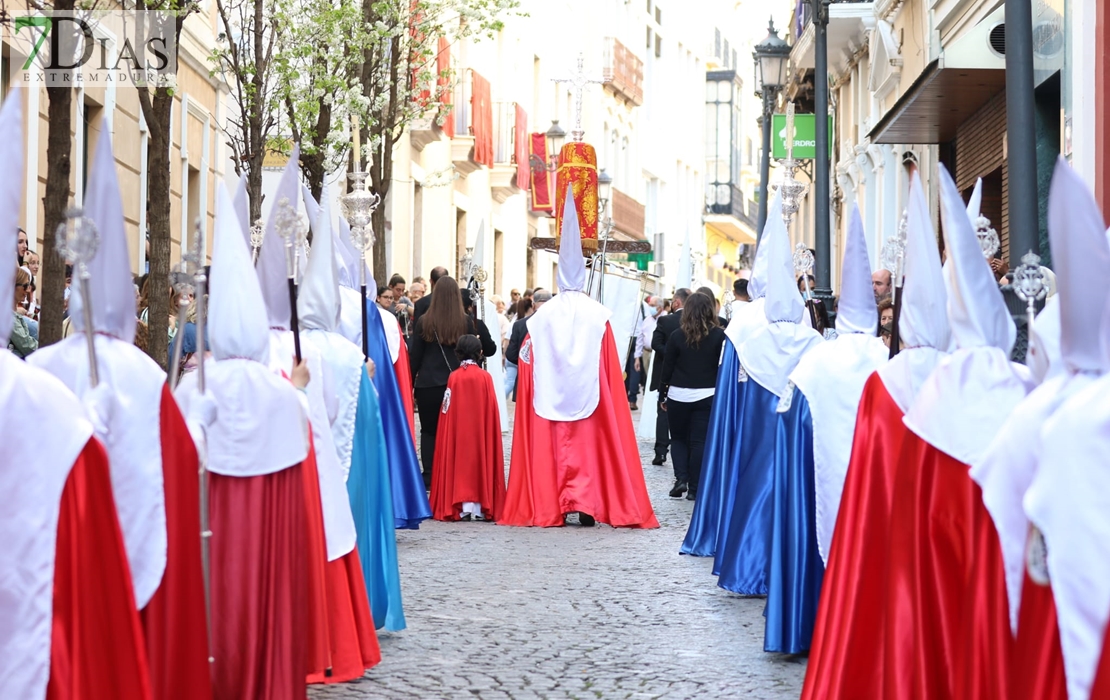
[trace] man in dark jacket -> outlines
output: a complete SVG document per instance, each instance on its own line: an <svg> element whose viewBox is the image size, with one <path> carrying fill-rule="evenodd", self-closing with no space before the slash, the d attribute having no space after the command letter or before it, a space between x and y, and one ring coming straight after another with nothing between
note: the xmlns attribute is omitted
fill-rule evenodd
<svg viewBox="0 0 1110 700"><path fill-rule="evenodd" d="M670 313L659 318L651 342L651 347L654 354L652 361L653 368L649 390L658 392L667 341L673 331L678 330L681 319L681 308L692 292L687 288L680 288L675 291L672 300ZM660 467L665 463L670 444L667 414L660 403L657 407L656 435L654 448L655 454L652 464Z"/></svg>
<svg viewBox="0 0 1110 700"><path fill-rule="evenodd" d="M447 269L441 266L433 269L430 274L430 287L428 293L415 302L413 312L412 321L413 327L422 314L428 311L431 301L431 295L434 291L435 284L440 278L448 275Z"/></svg>
<svg viewBox="0 0 1110 700"><path fill-rule="evenodd" d="M510 339L505 352L505 359L514 364L518 364L520 350L527 333L527 321L530 315L514 322L511 330ZM544 303L552 298L552 294L545 290L537 290L532 297L533 304L531 314L535 313Z"/></svg>

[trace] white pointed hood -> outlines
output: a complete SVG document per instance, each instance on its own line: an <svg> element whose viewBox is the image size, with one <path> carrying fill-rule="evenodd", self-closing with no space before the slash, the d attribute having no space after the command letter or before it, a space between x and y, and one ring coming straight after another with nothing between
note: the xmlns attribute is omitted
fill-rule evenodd
<svg viewBox="0 0 1110 700"><path fill-rule="evenodd" d="M238 218L239 223L244 237L249 249L251 248L250 231L251 225L249 211L249 200L247 192L247 180L245 172L239 179L233 197L233 206Z"/></svg>
<svg viewBox="0 0 1110 700"><path fill-rule="evenodd" d="M1102 320L1108 312L1108 296L1100 285L1092 285L1092 281L1102 278L1110 268L1110 252L1101 212L1089 189L1075 171L1060 156L1056 165L1050 191L1048 210L1049 233L1060 301L1061 336L1060 341L1061 356L1068 371L1107 371L1110 360L1100 341L1096 319Z"/></svg>
<svg viewBox="0 0 1110 700"><path fill-rule="evenodd" d="M571 188L568 188L562 221L561 239L558 258L557 283L559 292L583 292L586 287L586 272L582 250L580 226Z"/></svg>
<svg viewBox="0 0 1110 700"><path fill-rule="evenodd" d="M603 339L609 327L610 310L584 293L586 278L578 218L569 191L562 224L557 280L560 293L543 305L528 321L530 351L522 354L521 362L528 362L527 355L533 365L535 388L533 407L538 415L548 420L568 422L587 418L596 410L600 397L600 367Z"/></svg>
<svg viewBox="0 0 1110 700"><path fill-rule="evenodd" d="M767 257L768 253L766 246L762 245L766 234L775 221L782 221L782 203L781 192L777 190L769 203L767 215L767 221L761 234L760 240L752 266L748 289L750 298L754 301L765 296L766 290L767 266Z"/></svg>
<svg viewBox="0 0 1110 700"><path fill-rule="evenodd" d="M350 226L346 219L340 216L338 220L338 227L333 230L333 243L339 266L337 272L340 286L355 290L359 290L358 259L358 254L355 250L350 240Z"/></svg>
<svg viewBox="0 0 1110 700"><path fill-rule="evenodd" d="M768 271L768 255L770 247L764 243L767 241L765 234L760 240L752 266L748 289L751 302L742 306L730 320L725 331L728 339L736 349L755 331L765 326L767 322L765 311L766 282ZM762 233L767 234L771 230L770 222L782 219L782 202L780 193L776 192L769 205L767 222Z"/></svg>
<svg viewBox="0 0 1110 700"><path fill-rule="evenodd" d="M858 206L854 204L851 212L842 268L841 293L837 311L836 328L838 333L861 333L873 336L877 333L878 318L871 278L871 269L867 251L864 229Z"/></svg>
<svg viewBox="0 0 1110 700"><path fill-rule="evenodd" d="M737 348L741 364L749 376L765 389L779 396L787 387L790 375L805 352L822 342L821 334L801 323L805 307L794 279L794 271L788 236L782 217L769 215L768 222L760 245L767 248L767 266L768 272L764 310L766 326L756 330Z"/></svg>
<svg viewBox="0 0 1110 700"><path fill-rule="evenodd" d="M266 307L269 327L279 329L290 329L291 309L288 287L288 274L286 260L285 242L277 232L275 223L283 201L287 200L290 205L298 209L299 195L299 144L293 150L282 174L266 224L263 241L256 266L256 270Z"/></svg>
<svg viewBox="0 0 1110 700"><path fill-rule="evenodd" d="M937 242L919 173L911 174L907 214L907 232L904 257L904 278L898 327L902 348L898 355L878 370L887 392L903 412L909 409L923 384L949 347L951 337L946 312L947 297Z"/></svg>
<svg viewBox="0 0 1110 700"><path fill-rule="evenodd" d="M299 288L298 303L299 320L304 328L335 331L339 324L340 303L337 266L334 252L329 201L325 195L322 207L317 204L306 186L303 191L304 204L310 218L313 241L305 275Z"/></svg>
<svg viewBox="0 0 1110 700"><path fill-rule="evenodd" d="M257 277L250 274L251 268L250 253L239 231L239 220L227 191L220 187L217 196L217 213L215 221L214 251L209 285L208 332L214 358L220 360L236 358L253 360L265 364L269 357L269 330L266 307Z"/></svg>
<svg viewBox="0 0 1110 700"><path fill-rule="evenodd" d="M11 91L0 109L0 162L4 162L6 175L0 182L0 250L6 261L0 268L0 303L3 311L0 315L0 348L7 348L15 315L10 311L14 306L14 286L16 266L9 263L14 260L17 246L17 233L21 212L22 192L25 184L23 178L24 150L25 146L22 123L22 91L17 89Z"/></svg>
<svg viewBox="0 0 1110 700"><path fill-rule="evenodd" d="M89 285L92 298L94 330L130 342L134 340L136 323L136 303L125 228L122 203L109 130L103 128L97 145L85 198L86 203L85 215L93 221L99 230L99 246L88 266L90 276ZM80 284L74 283L70 301L70 318L75 331L84 332L83 298Z"/></svg>
<svg viewBox="0 0 1110 700"><path fill-rule="evenodd" d="M1089 282L1110 267L1110 246L1103 228L1101 212L1087 188L1062 158L1057 162L1050 190L1048 209L1049 236L1060 283L1059 294L1051 298L1034 322L1030 343L1030 367L1040 383L1014 410L980 462L971 469L972 478L982 485L984 502L997 529L1005 567L1012 628L1016 629L1021 597L1029 522L1022 501L1027 491L1035 502L1055 490L1057 475L1048 473L1045 480L1038 480L1040 456L1043 450L1042 429L1065 401L1085 390L1110 368L1100 351L1098 334L1091 320L1103 317L1108 297L1103 288L1092 288ZM1093 563L1100 561L1098 550L1086 550L1083 542L1088 536L1079 530L1064 533L1052 526L1059 524L1050 517L1044 522L1054 555L1058 547L1067 547L1065 555L1077 554ZM1055 365L1055 374L1045 381L1049 363ZM1104 569L1102 575L1110 577L1110 567ZM1075 618L1064 619L1069 627Z"/></svg>
<svg viewBox="0 0 1110 700"><path fill-rule="evenodd" d="M877 317L863 226L857 206L853 206L842 268L841 294L837 319L838 336L833 340L819 344L804 355L790 376L790 380L805 397L809 405L813 426L813 452L816 498L816 527L819 553L827 561L851 452L855 425L861 396L868 377L886 362L889 353L884 343L876 335Z"/></svg>
<svg viewBox="0 0 1110 700"><path fill-rule="evenodd" d="M982 178L977 178L975 185L966 207L966 210L969 220L973 222L981 215L981 208L983 183Z"/></svg>
<svg viewBox="0 0 1110 700"><path fill-rule="evenodd" d="M940 363L924 384L903 422L910 430L940 451L974 468L1012 411L1027 393L1028 387L1016 373L1009 359L1016 332L996 281L984 257L960 195L947 171L941 166L939 170L942 220L946 244L952 266L952 294L947 303L958 349Z"/></svg>

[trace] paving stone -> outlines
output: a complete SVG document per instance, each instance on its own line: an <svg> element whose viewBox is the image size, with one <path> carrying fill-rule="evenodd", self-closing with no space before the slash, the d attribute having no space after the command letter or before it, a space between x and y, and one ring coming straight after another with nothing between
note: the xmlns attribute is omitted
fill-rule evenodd
<svg viewBox="0 0 1110 700"><path fill-rule="evenodd" d="M533 529L503 527L487 523L424 523L419 530L397 531L407 630L379 635L383 661L356 682L309 688L309 700L445 698L587 700L619 698L736 698L774 700L799 697L805 670L805 659L763 653L763 599L735 596L717 587L711 560L678 555L694 503L666 496L673 480L671 466L651 466L652 445L640 442L641 460L660 528L646 531L618 530L609 527ZM505 436L507 466L512 433Z"/></svg>

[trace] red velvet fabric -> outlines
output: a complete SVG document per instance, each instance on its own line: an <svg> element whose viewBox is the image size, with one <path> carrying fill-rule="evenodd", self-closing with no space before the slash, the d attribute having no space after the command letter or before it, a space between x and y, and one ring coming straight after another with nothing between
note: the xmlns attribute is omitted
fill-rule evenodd
<svg viewBox="0 0 1110 700"><path fill-rule="evenodd" d="M892 508L892 489L902 443L908 432L902 421L903 413L888 393L877 373L873 373L865 384L858 412L851 455L826 568L802 697L806 700L823 700L837 698L882 698L882 628L883 573L887 560L887 526Z"/></svg>
<svg viewBox="0 0 1110 700"><path fill-rule="evenodd" d="M199 470L198 456L185 422L167 385L163 389L160 412L160 425L167 533L167 561L161 584L147 605L140 613L144 630L152 687L155 697L161 700L205 700L212 697L209 663L200 531Z"/></svg>
<svg viewBox="0 0 1110 700"><path fill-rule="evenodd" d="M648 496L612 330L607 327L603 340L600 373L600 401L594 413L586 419L570 422L549 421L538 416L533 407L534 382L532 364L521 360L517 383L517 409L505 510L499 525L552 527L563 525L563 514L578 511L591 515L598 521L617 527L652 528L659 526Z"/></svg>
<svg viewBox="0 0 1110 700"><path fill-rule="evenodd" d="M66 481L61 497L56 546L49 681L46 700L149 700L152 696L142 629L135 601L132 581L112 493L107 454L98 441L90 439L75 463Z"/></svg>
<svg viewBox="0 0 1110 700"><path fill-rule="evenodd" d="M935 700L947 698L1008 699L1008 685L1013 649L1003 565L997 533L982 500L981 490L969 476L968 467L910 433L904 439L893 491L894 508L891 513L885 611L884 698L917 698Z"/></svg>
<svg viewBox="0 0 1110 700"><path fill-rule="evenodd" d="M378 664L381 657L358 553L356 549L342 557L327 563L326 570L331 662L331 675L320 673L309 675L307 680L309 684L346 682L363 676L366 670Z"/></svg>
<svg viewBox="0 0 1110 700"><path fill-rule="evenodd" d="M1011 679L1014 700L1067 700L1067 689L1056 609L1051 587L1036 584L1026 572L1024 576Z"/></svg>
<svg viewBox="0 0 1110 700"><path fill-rule="evenodd" d="M506 496L502 440L497 399L492 379L486 371L475 365L460 368L450 375L447 389L450 394L449 410L440 417L437 435L430 501L434 519L439 520L458 520L464 502L476 502L481 504L484 517L494 520L501 520Z"/></svg>
<svg viewBox="0 0 1110 700"><path fill-rule="evenodd" d="M213 687L215 700L240 700L259 698L270 700L305 700L306 692L307 589L309 568L305 500L305 463L270 474L246 478L210 474L211 574L211 607L213 623Z"/></svg>
<svg viewBox="0 0 1110 700"><path fill-rule="evenodd" d="M1110 700L1110 625L1108 625L1106 633L1104 637L1101 658L1092 687L1090 696L1090 700Z"/></svg>
<svg viewBox="0 0 1110 700"><path fill-rule="evenodd" d="M413 385L407 346L402 337L397 361L392 365L394 370L409 424L415 447L416 445L415 418Z"/></svg>
<svg viewBox="0 0 1110 700"><path fill-rule="evenodd" d="M306 535L305 540L307 587L302 603L306 605L307 615L305 675L324 674L331 665L329 643L326 564L328 563L321 497L314 444L310 432L308 456L302 464L300 472L304 481L303 487Z"/></svg>

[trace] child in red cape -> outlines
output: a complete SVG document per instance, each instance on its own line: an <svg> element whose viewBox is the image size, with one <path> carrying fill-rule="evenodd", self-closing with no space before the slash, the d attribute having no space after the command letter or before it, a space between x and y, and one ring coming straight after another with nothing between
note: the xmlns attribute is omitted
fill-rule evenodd
<svg viewBox="0 0 1110 700"><path fill-rule="evenodd" d="M500 520L505 500L505 484L502 440L498 404L492 378L479 364L482 358L481 342L476 336L464 335L458 341L454 352L462 364L451 373L441 409L442 413L437 438L430 499L434 519L444 521L467 520Z"/></svg>

